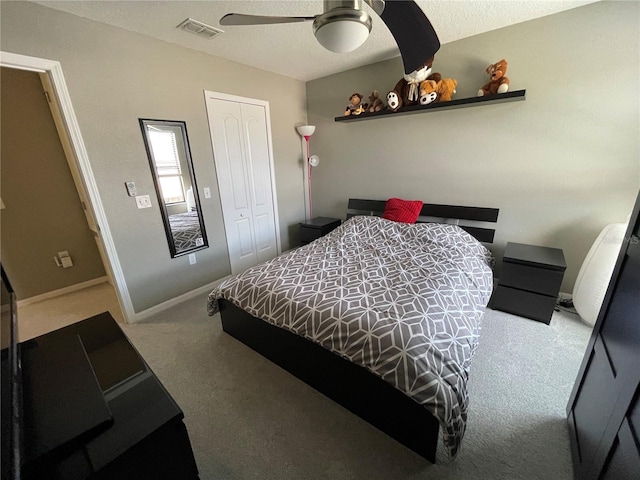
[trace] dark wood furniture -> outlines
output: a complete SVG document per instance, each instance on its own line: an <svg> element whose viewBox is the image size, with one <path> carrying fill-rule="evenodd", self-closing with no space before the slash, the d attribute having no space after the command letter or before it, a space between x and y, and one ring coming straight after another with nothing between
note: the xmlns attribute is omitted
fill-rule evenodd
<svg viewBox="0 0 640 480"><path fill-rule="evenodd" d="M500 310L549 324L555 307L566 267L566 263L561 249L529 245L509 242L505 250L497 286L492 296L489 306L494 309Z"/></svg>
<svg viewBox="0 0 640 480"><path fill-rule="evenodd" d="M308 384L428 460L434 463L439 433L439 424L436 418L414 400L364 368L350 362L317 344L300 336L256 318L225 300L219 301L223 330Z"/></svg>
<svg viewBox="0 0 640 480"><path fill-rule="evenodd" d="M640 479L640 244L639 195L610 281L567 407L575 478L582 480Z"/></svg>
<svg viewBox="0 0 640 480"><path fill-rule="evenodd" d="M414 105L402 108L395 112L387 109L372 113L366 112L359 115L341 116L333 118L335 122L346 122L379 118L391 118L408 114L431 112L489 104L512 102L525 100L526 96L526 90L517 90L499 94L491 95L480 97L474 97L458 99L453 99L450 101L438 103L433 103L425 105Z"/></svg>
<svg viewBox="0 0 640 480"><path fill-rule="evenodd" d="M440 221L445 220L454 222L481 242L488 243L492 243L495 235L495 229L484 226L485 223L496 223L498 219L499 209L495 208L460 206L425 203L420 213L417 223L421 223L429 221ZM371 215L380 216L384 213L386 200L349 199L348 205L347 218L357 215ZM475 225L478 222L482 223ZM459 223L461 220L463 224Z"/></svg>
<svg viewBox="0 0 640 480"><path fill-rule="evenodd" d="M24 448L20 468L23 479L118 479L198 479L198 473L185 425L182 411L126 337L109 313L105 312L80 322L19 344L22 366L23 412L24 421L22 435Z"/></svg>
<svg viewBox="0 0 640 480"><path fill-rule="evenodd" d="M316 217L306 222L300 223L300 228L299 232L300 238L300 245L303 246L325 235L342 224L340 219L325 217Z"/></svg>
<svg viewBox="0 0 640 480"><path fill-rule="evenodd" d="M314 343L289 331L273 326L224 300L219 300L223 330L365 420L431 462L435 463L437 445L440 434L439 422L429 411L376 375L361 367L352 363ZM485 222L497 222L499 209L427 204L423 209L424 215L447 218L455 218ZM349 199L349 217L356 211L379 215L384 211L385 201ZM480 227L462 227L468 228L486 241L493 241L494 230Z"/></svg>

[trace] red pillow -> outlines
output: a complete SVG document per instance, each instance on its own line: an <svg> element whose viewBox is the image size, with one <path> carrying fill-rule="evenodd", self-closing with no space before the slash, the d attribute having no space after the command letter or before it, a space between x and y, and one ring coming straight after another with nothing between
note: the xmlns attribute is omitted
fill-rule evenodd
<svg viewBox="0 0 640 480"><path fill-rule="evenodd" d="M409 223L415 223L423 206L423 202L418 200L413 201L398 199L400 198L390 198L386 203L385 210L382 216L382 218L398 222Z"/></svg>

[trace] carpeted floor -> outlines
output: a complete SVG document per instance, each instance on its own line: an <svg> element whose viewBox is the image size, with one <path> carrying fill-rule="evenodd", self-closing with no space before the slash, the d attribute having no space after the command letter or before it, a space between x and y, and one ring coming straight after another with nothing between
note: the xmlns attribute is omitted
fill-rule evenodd
<svg viewBox="0 0 640 480"><path fill-rule="evenodd" d="M194 299L141 323L122 326L126 333L184 411L186 423L202 479L363 479L372 480L447 479L468 480L573 479L565 408L592 329L570 314L556 312L550 326L497 311L487 310L478 350L473 362L469 384L471 402L467 429L460 454L452 463L439 454L440 463L433 465L221 331L219 316L207 317L204 297Z"/></svg>
<svg viewBox="0 0 640 480"><path fill-rule="evenodd" d="M51 298L24 305L18 304L19 334L20 341L24 341L77 322L108 310L118 323L124 323L122 312L113 286L105 281L99 284Z"/></svg>

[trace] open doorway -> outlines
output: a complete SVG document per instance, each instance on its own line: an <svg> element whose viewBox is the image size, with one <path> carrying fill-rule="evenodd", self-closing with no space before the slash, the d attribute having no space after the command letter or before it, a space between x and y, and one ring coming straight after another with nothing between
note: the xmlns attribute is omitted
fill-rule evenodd
<svg viewBox="0 0 640 480"><path fill-rule="evenodd" d="M21 68L6 61L8 55L2 52L2 189L0 193L2 200L2 262L17 287L20 321L24 334L29 337L81 320L106 309L119 321L128 321L130 300L118 272L114 275L114 262L118 271L117 258L111 260L104 246L104 232L96 218L94 205L85 188L86 172L82 171L75 156L76 143L71 140L64 114L57 103L59 91L51 83L54 72L47 68ZM55 68L57 62L41 60ZM69 259L63 259L65 251L69 253ZM40 59L24 58L38 63Z"/></svg>

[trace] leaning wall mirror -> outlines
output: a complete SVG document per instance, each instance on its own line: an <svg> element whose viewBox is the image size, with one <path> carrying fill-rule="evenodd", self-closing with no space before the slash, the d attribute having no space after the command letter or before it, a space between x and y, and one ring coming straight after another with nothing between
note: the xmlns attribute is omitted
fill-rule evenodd
<svg viewBox="0 0 640 480"><path fill-rule="evenodd" d="M185 121L139 119L160 207L172 258L196 251L208 247L197 187L193 170Z"/></svg>

